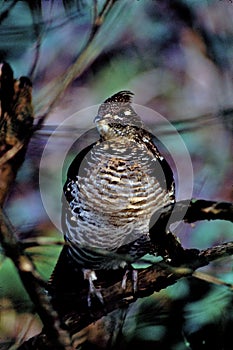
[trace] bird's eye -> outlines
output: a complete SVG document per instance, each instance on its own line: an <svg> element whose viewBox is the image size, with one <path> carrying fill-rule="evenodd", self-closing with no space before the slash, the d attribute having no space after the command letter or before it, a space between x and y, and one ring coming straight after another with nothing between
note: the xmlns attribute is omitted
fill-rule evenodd
<svg viewBox="0 0 233 350"><path fill-rule="evenodd" d="M120 118L125 118L126 116L130 116L131 115L131 111L129 110L121 110L120 112L119 110L117 117Z"/></svg>

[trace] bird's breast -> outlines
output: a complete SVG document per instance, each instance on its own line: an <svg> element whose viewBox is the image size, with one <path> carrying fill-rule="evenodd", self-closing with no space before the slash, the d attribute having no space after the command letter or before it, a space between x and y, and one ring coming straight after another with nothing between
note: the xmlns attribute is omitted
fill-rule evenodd
<svg viewBox="0 0 233 350"><path fill-rule="evenodd" d="M108 220L113 224L115 219L117 225L123 225L125 221L133 220L134 217L149 217L156 206L163 205L166 200L165 192L156 176L155 170L158 166L156 158L151 155L143 144L139 144L130 140L114 141L112 140L99 143L91 150L81 165L77 178L79 204L83 210L89 210L101 213L101 215L108 216ZM118 219L121 219L119 223Z"/></svg>
<svg viewBox="0 0 233 350"><path fill-rule="evenodd" d="M69 211L67 214L67 239L77 245L82 246L95 247L112 250L134 241L144 235L148 235L149 231L149 221L153 212L160 207L168 203L170 199L168 192L161 185L162 169L157 159L147 150L146 145L126 139L119 142L119 140L104 141L96 144L84 158L80 165L76 178L71 179L67 184L67 190L69 193Z"/></svg>

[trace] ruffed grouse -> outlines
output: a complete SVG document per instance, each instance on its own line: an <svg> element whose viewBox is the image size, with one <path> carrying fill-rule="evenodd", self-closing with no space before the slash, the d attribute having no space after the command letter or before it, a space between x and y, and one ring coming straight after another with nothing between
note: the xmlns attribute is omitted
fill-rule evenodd
<svg viewBox="0 0 233 350"><path fill-rule="evenodd" d="M124 257L129 256L131 262L134 262L150 251L149 222L153 213L160 208L175 201L175 188L172 171L167 162L159 152L153 141L153 135L146 131L142 121L131 106L132 92L128 91L121 91L102 102L95 121L100 137L99 141L86 148L77 155L69 168L64 189L62 217L62 226L65 239L68 245L68 255L80 269L84 271L85 278L89 279L91 294L96 292L93 281L96 277L95 271L107 269L115 269L129 266L129 261Z"/></svg>

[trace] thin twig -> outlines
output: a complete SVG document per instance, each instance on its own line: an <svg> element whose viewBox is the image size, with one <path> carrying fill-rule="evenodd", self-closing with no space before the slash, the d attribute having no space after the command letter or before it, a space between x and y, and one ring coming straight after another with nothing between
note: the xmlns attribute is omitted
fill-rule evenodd
<svg viewBox="0 0 233 350"><path fill-rule="evenodd" d="M94 21L90 35L89 40L87 41L91 41L94 37L103 23L104 19L108 13L112 6L114 2L113 0L107 0L103 6L101 11L100 12L98 16L97 13L97 4L95 4L94 10Z"/></svg>
<svg viewBox="0 0 233 350"><path fill-rule="evenodd" d="M75 79L82 74L87 67L93 60L94 58L92 50L92 44L99 30L104 23L104 19L111 9L114 2L111 0L107 0L103 6L102 10L96 19L94 25L91 30L89 37L86 43L78 57L73 65L68 68L66 72L62 74L51 83L47 86L46 90L40 100L44 100L49 93L54 90L54 86L56 87L56 91L47 109L39 119L37 125L35 126L35 130L38 130L44 122L48 115L52 110L59 99L64 92L72 82ZM38 100L37 104L38 106L40 102Z"/></svg>
<svg viewBox="0 0 233 350"><path fill-rule="evenodd" d="M209 275L209 274L198 271L194 271L192 274L192 276L207 282L219 285L222 285L227 287L233 290L233 284L223 281L216 277Z"/></svg>

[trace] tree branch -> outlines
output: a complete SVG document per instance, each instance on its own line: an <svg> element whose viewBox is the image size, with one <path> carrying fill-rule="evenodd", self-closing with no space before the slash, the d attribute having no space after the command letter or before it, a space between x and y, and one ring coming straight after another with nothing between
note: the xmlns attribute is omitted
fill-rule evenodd
<svg viewBox="0 0 233 350"><path fill-rule="evenodd" d="M166 225L172 213L175 214L172 218L172 223L174 223L182 217L184 222L191 223L202 220L225 220L233 222L233 204L230 202L219 202L202 199L193 199L189 200L182 200L180 201L162 208L153 215L160 218L158 223L160 227ZM153 216L151 220L153 223Z"/></svg>
<svg viewBox="0 0 233 350"><path fill-rule="evenodd" d="M184 250L180 244L170 232L166 234L165 229L173 209L177 211L178 216L186 210L183 220L189 222L193 222L199 220L222 219L232 221L232 203L224 202L218 202L192 199L191 201L181 201L160 210L160 216L156 224L156 229L152 228L151 233L151 239L159 245L164 244L164 250L168 248L166 245L170 246L174 258L170 264L163 262L157 263L148 268L139 271L138 286L137 294L133 295L131 283L128 280L125 292L121 286L123 274L122 270L113 271L98 271L97 277L98 286L101 290L105 303L105 308L97 303L92 311L92 317L87 305L88 286L83 279L82 273L74 266L72 262L65 259L67 246L64 247L62 251L50 283L53 296L54 305L64 317L65 320L72 319L75 324L75 330L79 330L108 313L114 310L125 306L131 303L137 298L147 296L168 286L174 283L181 277L192 275L197 268L207 265L209 262L219 258L231 255L233 252L233 242L227 243L201 251L194 249ZM69 327L72 333L73 325L69 321ZM172 219L175 221L177 216L175 214ZM157 236L161 237L159 243L158 241Z"/></svg>
<svg viewBox="0 0 233 350"><path fill-rule="evenodd" d="M23 162L29 140L32 134L33 114L33 109L31 103L31 83L28 78L22 77L13 84L13 72L9 64L3 63L2 67L3 73L0 78L2 79L1 104L0 143L1 147L0 171L0 242L6 256L10 258L14 264L24 286L36 308L39 315L45 327L46 333L48 336L47 343L55 345L58 350L71 350L69 333L62 328L58 313L53 309L50 296L45 288L45 283L37 272L34 264L27 254L23 250L14 232L15 231L11 224L9 219L4 214L2 209L10 187L12 186L19 168ZM10 89L14 92L8 96L8 103L6 104L5 96Z"/></svg>
<svg viewBox="0 0 233 350"><path fill-rule="evenodd" d="M37 109L40 104L43 100L43 106L45 101L46 101L48 96L50 97L50 101L46 111L39 118L37 123L34 128L36 132L36 130L40 129L45 120L61 96L71 83L75 79L83 73L83 72L94 59L95 57L95 53L93 53L93 43L101 27L104 23L104 20L111 9L115 1L111 0L106 0L99 14L95 13L96 9L94 6L94 22L92 25L89 37L73 65L68 68L65 73L61 74L58 78L54 79L46 88L43 92L41 97L37 100ZM51 99L51 93L53 90L53 95Z"/></svg>
<svg viewBox="0 0 233 350"><path fill-rule="evenodd" d="M178 267L174 267L162 262L154 264L147 268L139 270L138 279L138 287L137 292L133 294L131 281L127 281L125 290L122 289L122 272L116 271L114 273L106 271L102 274L98 274L98 284L105 302L104 306L97 301L93 301L91 312L87 305L87 301L88 285L82 279L77 270L70 264L63 266L66 278L60 273L60 286L56 285L54 292L54 305L58 308L60 313L72 336L89 325L117 309L125 309L139 298L143 298L161 290L175 283L181 278L191 276L203 279L205 278L195 270L206 265L210 262L233 254L233 241L200 251L191 261L187 254L187 260L183 261L182 265ZM35 348L46 350L45 334L42 333L25 343L18 349L22 350L30 350ZM210 281L218 284L215 278ZM62 254L66 254L63 250ZM71 275L73 279L70 281ZM72 283L72 289L70 288Z"/></svg>

